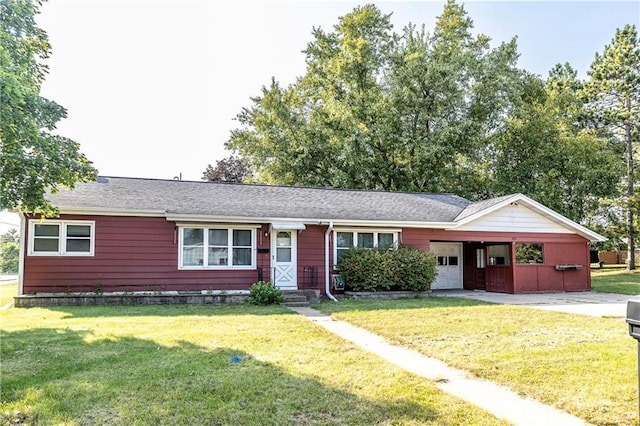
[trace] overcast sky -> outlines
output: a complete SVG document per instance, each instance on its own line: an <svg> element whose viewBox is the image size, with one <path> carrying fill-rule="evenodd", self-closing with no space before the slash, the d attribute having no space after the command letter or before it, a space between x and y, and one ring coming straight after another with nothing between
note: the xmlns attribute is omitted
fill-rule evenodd
<svg viewBox="0 0 640 426"><path fill-rule="evenodd" d="M181 174L183 179L199 180L206 166L228 155L223 145L236 123L233 119L273 76L284 85L293 82L305 69L303 50L311 38L312 27L333 28L339 18L361 3L342 1L236 1L132 0L51 0L44 4L36 22L48 33L53 52L48 62L50 71L41 94L68 108L68 118L59 124L57 132L80 143L83 151L103 175L172 179ZM640 22L640 0L618 2L492 1L471 1L464 4L475 25L475 31L490 36L494 45L518 36L519 66L544 77L555 63L568 62L584 77L596 51L601 52L614 36L616 28ZM384 13L390 14L397 33L410 22L432 28L445 3L440 1L374 2ZM0 214L0 233L4 229L6 220Z"/></svg>

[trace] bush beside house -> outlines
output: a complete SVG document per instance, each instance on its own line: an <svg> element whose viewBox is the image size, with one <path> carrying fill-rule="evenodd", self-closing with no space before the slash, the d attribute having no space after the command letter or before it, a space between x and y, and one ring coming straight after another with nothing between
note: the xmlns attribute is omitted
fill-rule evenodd
<svg viewBox="0 0 640 426"><path fill-rule="evenodd" d="M343 253L338 262L337 267L341 275L345 280L347 289L358 292L374 292L394 290L409 291L428 291L436 276L436 265L435 256L431 252L410 247L401 247L396 250L391 250L379 248L374 249L352 248Z"/></svg>
<svg viewBox="0 0 640 426"><path fill-rule="evenodd" d="M281 291L271 282L260 281L253 284L250 289L250 295L247 301L251 304L258 305L267 305L283 303L284 301L284 297Z"/></svg>

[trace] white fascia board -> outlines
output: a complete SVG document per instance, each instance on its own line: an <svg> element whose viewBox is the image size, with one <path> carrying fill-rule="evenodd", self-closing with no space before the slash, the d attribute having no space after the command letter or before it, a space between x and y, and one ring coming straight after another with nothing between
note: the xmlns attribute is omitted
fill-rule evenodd
<svg viewBox="0 0 640 426"><path fill-rule="evenodd" d="M61 214L93 215L108 216L128 216L151 217L163 217L167 214L165 210L133 210L109 208L78 207L77 207L72 207L68 208L63 208L59 209Z"/></svg>
<svg viewBox="0 0 640 426"><path fill-rule="evenodd" d="M413 221L409 222L399 221L373 221L369 220L365 221L356 221L332 220L333 224L335 228L340 227L365 227L388 228L411 228L434 229L451 229L457 225L455 222L417 222ZM329 222L323 221L327 223Z"/></svg>
<svg viewBox="0 0 640 426"><path fill-rule="evenodd" d="M507 205L514 203L522 203L543 216L556 223L567 228L591 241L598 242L602 242L607 240L607 238L573 221L545 206L539 203L523 194L516 194L486 209L482 210L455 223L454 229L476 220L484 216L502 208Z"/></svg>
<svg viewBox="0 0 640 426"><path fill-rule="evenodd" d="M520 194L523 203L544 216L568 228L573 230L580 235L594 242L603 242L608 240L607 238L571 220L547 207L524 195Z"/></svg>
<svg viewBox="0 0 640 426"><path fill-rule="evenodd" d="M263 223L267 224L279 222L298 223L309 225L328 225L332 222L334 227L365 227L388 228L417 228L440 229L450 229L458 225L454 222L416 222L392 221L355 220L292 218L245 217L229 216L214 216L179 214L166 214L166 220L170 221L183 223L194 222L212 222L241 223L245 224L250 223Z"/></svg>

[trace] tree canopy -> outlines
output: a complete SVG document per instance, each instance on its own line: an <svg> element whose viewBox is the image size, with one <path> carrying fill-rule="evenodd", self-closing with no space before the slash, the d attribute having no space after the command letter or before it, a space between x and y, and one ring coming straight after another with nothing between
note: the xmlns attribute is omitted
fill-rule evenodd
<svg viewBox="0 0 640 426"><path fill-rule="evenodd" d="M471 35L473 25L462 6L450 1L445 7L432 35L411 25L400 34L393 33L389 17L372 5L358 7L340 19L333 32L313 29L313 39L305 50L307 71L296 83L284 88L275 79L236 117L242 126L233 131L227 147L236 151L254 165L259 180L270 183L393 190L448 191L470 196L486 195L490 192L482 183L483 168L475 167L484 160L483 151L492 141L495 123L508 111L513 88L519 77L515 64L517 57L515 40L491 49L488 37Z"/></svg>
<svg viewBox="0 0 640 426"><path fill-rule="evenodd" d="M46 191L55 191L61 186L72 188L76 182L95 179L96 172L87 159L80 151L79 143L53 133L59 120L66 118L66 110L56 102L40 97L40 89L48 71L44 61L49 55L50 49L46 33L36 25L35 20L42 2L26 0L5 0L0 3L0 117L0 209L20 209L26 211L55 215L56 211L45 198Z"/></svg>
<svg viewBox="0 0 640 426"><path fill-rule="evenodd" d="M634 190L638 183L635 170L636 158L640 141L640 43L635 25L626 25L621 29L617 30L611 44L605 46L602 54L597 53L588 73L590 78L585 85L583 94L591 126L601 131L620 147L619 151L624 152L624 160L626 167L623 196L620 203L624 214L625 231L628 247L629 269L635 269L635 250L637 227L637 216L640 209L640 200Z"/></svg>
<svg viewBox="0 0 640 426"><path fill-rule="evenodd" d="M243 183L247 181L252 175L251 169L243 160L236 156L229 156L229 157L216 161L216 166L214 167L209 164L203 173L202 180L214 182L224 182Z"/></svg>
<svg viewBox="0 0 640 426"><path fill-rule="evenodd" d="M257 181L274 184L431 192L451 192L476 200L520 191L577 221L586 223L594 217L602 197L614 197L622 174L619 149L600 131L586 125L587 110L580 95L586 90L569 64L555 66L546 80L517 68L517 39L492 47L487 35L473 35L473 22L462 5L451 0L446 3L432 33L411 23L399 33L394 32L388 16L372 5L361 6L339 19L332 32L314 28L305 52L307 71L294 83L284 88L274 77L237 117L240 126L232 131L226 146L254 166Z"/></svg>

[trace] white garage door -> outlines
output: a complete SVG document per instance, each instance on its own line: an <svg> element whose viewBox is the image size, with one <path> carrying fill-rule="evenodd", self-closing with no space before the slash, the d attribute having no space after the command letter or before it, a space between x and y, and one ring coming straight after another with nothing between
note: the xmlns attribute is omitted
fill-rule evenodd
<svg viewBox="0 0 640 426"><path fill-rule="evenodd" d="M438 273L435 281L432 285L432 289L463 289L462 276L462 243L430 243L431 250L436 256Z"/></svg>

